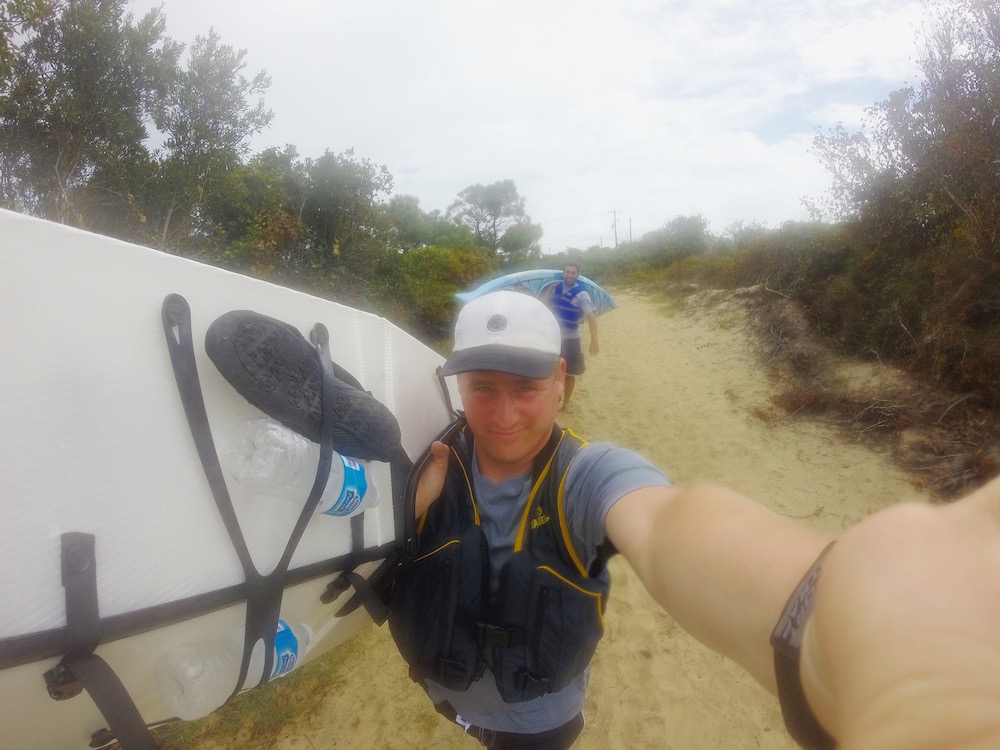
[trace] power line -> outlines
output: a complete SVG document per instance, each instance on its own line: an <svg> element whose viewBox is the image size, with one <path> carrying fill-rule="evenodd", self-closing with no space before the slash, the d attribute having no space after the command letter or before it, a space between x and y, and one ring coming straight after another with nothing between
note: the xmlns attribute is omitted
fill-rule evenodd
<svg viewBox="0 0 1000 750"><path fill-rule="evenodd" d="M604 211L600 212L595 212L568 217L564 217L556 219L543 219L535 220L539 223L553 223L563 221L574 221L582 219L600 216L605 216L614 212L610 211Z"/></svg>

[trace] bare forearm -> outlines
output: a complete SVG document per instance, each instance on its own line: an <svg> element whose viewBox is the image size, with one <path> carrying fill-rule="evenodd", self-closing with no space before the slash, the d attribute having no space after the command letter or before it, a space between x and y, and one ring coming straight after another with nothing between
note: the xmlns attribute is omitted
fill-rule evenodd
<svg viewBox="0 0 1000 750"><path fill-rule="evenodd" d="M646 489L622 499L608 515L608 533L635 569L652 595L689 633L713 649L737 661L768 689L775 692L773 657L768 638L789 595L828 540L821 535L776 514L740 494L718 487L699 487L683 490Z"/></svg>
<svg viewBox="0 0 1000 750"><path fill-rule="evenodd" d="M597 319L595 313L588 313L587 318L589 326L591 340L590 341L589 351L591 355L597 355L600 350L598 335Z"/></svg>
<svg viewBox="0 0 1000 750"><path fill-rule="evenodd" d="M1000 587L1000 482L999 478L964 500L940 508L921 503L898 503L867 518L842 535L826 559L816 587L815 606L802 643L800 674L809 706L843 750L988 750L1000 746ZM828 540L726 489L705 487L688 490L649 488L625 496L607 513L607 534L639 574L650 593L695 637L739 663L771 691L775 688L769 635L789 595Z"/></svg>

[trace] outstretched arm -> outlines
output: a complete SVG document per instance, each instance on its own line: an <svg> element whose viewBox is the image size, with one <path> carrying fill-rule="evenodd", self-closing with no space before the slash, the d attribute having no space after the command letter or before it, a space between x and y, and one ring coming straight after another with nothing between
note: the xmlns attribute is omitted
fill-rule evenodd
<svg viewBox="0 0 1000 750"><path fill-rule="evenodd" d="M829 540L819 534L774 513L738 493L718 487L707 486L688 489L650 487L636 491L620 499L606 515L607 535L636 571L650 593L690 634L720 653L735 660L773 693L776 689L769 637L792 590Z"/></svg>
<svg viewBox="0 0 1000 750"><path fill-rule="evenodd" d="M842 750L983 750L1000 747L1000 480L996 480L968 498L943 508L907 502L876 513L843 534L826 559L817 587L814 612L806 628L800 670L809 704ZM623 497L606 516L609 537L635 568L649 591L690 633L723 654L735 659L769 689L775 689L769 636L790 593L828 540L730 491L707 487L688 490L648 488Z"/></svg>

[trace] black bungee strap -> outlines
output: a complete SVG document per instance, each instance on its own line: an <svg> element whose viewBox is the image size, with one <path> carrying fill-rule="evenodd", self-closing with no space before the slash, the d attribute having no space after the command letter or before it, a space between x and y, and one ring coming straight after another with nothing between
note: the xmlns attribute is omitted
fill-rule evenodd
<svg viewBox="0 0 1000 750"><path fill-rule="evenodd" d="M124 750L155 750L158 746L127 691L113 670L94 650L101 641L99 609L97 597L95 535L78 532L67 532L61 536L61 566L62 582L65 589L68 644L65 654L58 665L44 674L49 695L57 701L72 698L85 689L95 703Z"/></svg>
<svg viewBox="0 0 1000 750"><path fill-rule="evenodd" d="M331 378L336 376L330 351L328 329L318 322L310 333L310 340L317 348L323 368L323 404L332 403L331 392ZM359 556L365 548L364 537L364 511L350 518L352 553L355 557ZM328 410L324 409L322 422L323 428L323 435L331 435L330 425L326 422ZM351 376L352 385L358 382ZM360 388L360 383L356 386Z"/></svg>
<svg viewBox="0 0 1000 750"><path fill-rule="evenodd" d="M390 461L392 496L394 512L396 545L367 580L352 569L346 570L329 584L320 600L327 604L333 603L349 588L354 587L355 594L336 612L336 617L344 617L363 605L373 621L378 625L384 624L388 617L388 609L385 599L389 587L411 558L410 550L414 532L413 505L406 500L410 497L406 489L412 474L413 464L400 445Z"/></svg>
<svg viewBox="0 0 1000 750"><path fill-rule="evenodd" d="M435 370L435 372L449 415L457 416L460 414L454 408L452 403L450 391L444 376L442 373L442 366L438 366Z"/></svg>
<svg viewBox="0 0 1000 750"><path fill-rule="evenodd" d="M355 588L355 594L337 613L338 618L346 615L363 605L376 624L380 626L387 621L389 613L388 603L395 581L413 560L416 547L416 525L415 510L416 490L423 471L432 456L430 444L414 464L400 447L397 452L397 457L391 460L392 480L397 546L367 580L352 572L344 574L330 585L322 600L327 603L334 601L350 584ZM458 412L458 418L435 438L449 443L466 425L464 414ZM437 372L449 410L451 405L445 383L438 367Z"/></svg>
<svg viewBox="0 0 1000 750"><path fill-rule="evenodd" d="M269 574L263 575L256 569L242 533L215 448L198 375L193 345L190 307L184 297L172 293L164 299L162 310L163 324L174 373L191 432L212 494L246 578L246 613L244 650L240 673L232 695L236 695L246 681L251 653L257 641L262 639L265 647L263 672L257 684L267 683L273 670L274 645L287 570L294 552L319 501L328 478L334 450L329 437L334 417L329 408L323 411L319 462L315 482L287 542L281 559ZM333 403L333 367L330 358L319 352L323 373L323 403ZM324 326L317 324L312 334L313 342L319 347L325 346L329 336Z"/></svg>

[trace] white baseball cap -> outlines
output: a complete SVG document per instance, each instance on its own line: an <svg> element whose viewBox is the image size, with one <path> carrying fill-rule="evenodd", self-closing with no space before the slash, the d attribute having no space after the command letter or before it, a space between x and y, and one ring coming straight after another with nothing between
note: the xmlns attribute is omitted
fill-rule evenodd
<svg viewBox="0 0 1000 750"><path fill-rule="evenodd" d="M466 304L459 313L455 329L454 349L441 371L444 376L475 370L496 371L536 379L544 379L551 376L561 357L561 335L558 321L548 307L534 296L520 292L500 291L485 295Z"/></svg>

